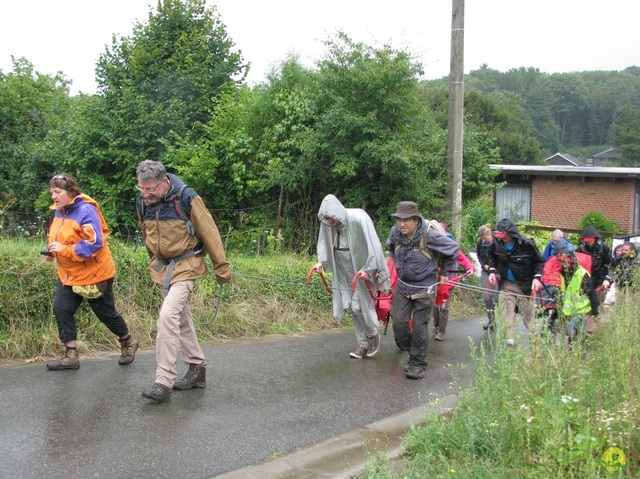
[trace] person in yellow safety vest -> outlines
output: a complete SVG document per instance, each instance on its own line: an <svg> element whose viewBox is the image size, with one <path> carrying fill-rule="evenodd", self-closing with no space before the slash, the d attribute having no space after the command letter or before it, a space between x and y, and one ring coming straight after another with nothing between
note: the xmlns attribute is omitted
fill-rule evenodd
<svg viewBox="0 0 640 479"><path fill-rule="evenodd" d="M561 311L563 316L567 322L567 335L570 344L578 336L579 332L584 330L584 320L590 316L597 317L599 312L599 302L597 294L589 273L586 269L579 265L575 258L573 253L567 248L556 252L556 256L560 259L563 269L561 275L561 287L563 294Z"/></svg>

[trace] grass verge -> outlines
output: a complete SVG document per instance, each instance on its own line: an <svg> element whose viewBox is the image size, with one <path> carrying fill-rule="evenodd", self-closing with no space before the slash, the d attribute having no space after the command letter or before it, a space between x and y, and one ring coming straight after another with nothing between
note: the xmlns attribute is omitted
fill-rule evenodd
<svg viewBox="0 0 640 479"><path fill-rule="evenodd" d="M475 479L518 478L561 478L588 479L610 477L640 477L640 416L639 385L636 379L640 363L640 330L638 322L640 315L640 298L635 294L620 295L607 323L590 338L571 347L553 337L536 336L527 347L509 348L505 346L504 333L498 326L495 343L474 351L475 386L464 391L457 407L450 415L428 417L425 426L411 429L404 440L404 455L396 461L378 455L360 478L380 479L395 478L471 478Z"/></svg>
<svg viewBox="0 0 640 479"><path fill-rule="evenodd" d="M197 281L190 300L200 340L229 337L237 338L274 334L287 334L348 325L348 320L337 324L331 314L331 298L317 280L310 288L306 284L307 271L315 262L312 258L285 254L274 256L228 257L234 272L232 281L220 288L212 275ZM0 239L0 260L4 271L0 278L0 359L30 359L58 354L60 347L52 306L57 277L55 264L43 260L39 253L43 245L35 241L20 241ZM126 320L133 335L140 340L142 347L154 347L157 316L161 302L160 287L151 282L148 270L149 256L141 249L135 251L131 245L112 240L110 244L116 264L117 274L114 285L116 307ZM119 348L117 340L93 314L85 301L76 314L79 348L83 354Z"/></svg>

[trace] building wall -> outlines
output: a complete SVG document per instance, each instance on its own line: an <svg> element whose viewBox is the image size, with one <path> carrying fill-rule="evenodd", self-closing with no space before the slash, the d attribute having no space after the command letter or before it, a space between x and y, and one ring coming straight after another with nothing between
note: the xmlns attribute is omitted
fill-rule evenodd
<svg viewBox="0 0 640 479"><path fill-rule="evenodd" d="M551 177L539 177L532 182L532 204L531 219L545 226L552 226L560 228L578 228L581 219L588 213L594 211L601 211L607 219L615 221L624 231L629 233L633 232L633 227L635 196L636 187L634 179L628 179L621 181L594 178L593 181L585 181L581 178L565 177L562 181Z"/></svg>

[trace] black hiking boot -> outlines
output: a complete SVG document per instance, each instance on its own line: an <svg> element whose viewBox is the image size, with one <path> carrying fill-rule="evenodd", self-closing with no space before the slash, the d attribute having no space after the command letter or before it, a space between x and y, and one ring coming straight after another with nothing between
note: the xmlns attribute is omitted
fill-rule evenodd
<svg viewBox="0 0 640 479"><path fill-rule="evenodd" d="M189 368L184 377L177 380L173 386L173 389L180 390L186 390L194 388L206 388L206 366L202 364L189 364Z"/></svg>

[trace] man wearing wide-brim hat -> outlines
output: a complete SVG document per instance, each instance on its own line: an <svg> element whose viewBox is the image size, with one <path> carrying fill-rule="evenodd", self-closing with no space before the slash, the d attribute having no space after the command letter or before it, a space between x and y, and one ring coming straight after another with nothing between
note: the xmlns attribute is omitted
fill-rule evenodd
<svg viewBox="0 0 640 479"><path fill-rule="evenodd" d="M396 209L392 216L396 218L396 224L391 230L386 245L395 262L398 278L393 295L392 312L394 337L399 348L409 352L409 358L405 368L406 378L417 379L424 377L427 366L426 356L429 332L428 324L431 318L437 284L448 282L448 271L454 270L460 247L455 241L431 226L420 214L417 203L410 201L402 201L397 204ZM413 317L413 329L408 323Z"/></svg>

